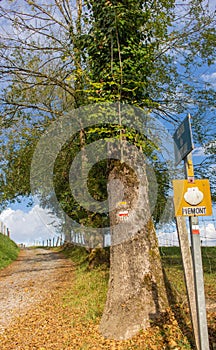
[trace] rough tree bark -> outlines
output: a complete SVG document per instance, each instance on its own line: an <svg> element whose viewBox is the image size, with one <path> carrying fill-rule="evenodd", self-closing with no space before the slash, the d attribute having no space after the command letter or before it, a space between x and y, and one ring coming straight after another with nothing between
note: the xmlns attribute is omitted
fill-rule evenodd
<svg viewBox="0 0 216 350"><path fill-rule="evenodd" d="M110 172L108 191L111 207L115 206L110 215L111 225L111 237L112 241L111 252L109 287L106 303L100 326L100 330L103 336L119 340L130 338L140 330L145 329L150 325L150 321L158 317L168 306L168 302L164 282L157 239L149 208L148 185L147 177L144 163L142 167L135 166L133 157L129 156L126 162L115 162ZM121 222L119 214L121 210L128 212L128 216L127 221ZM118 181L121 181L122 190L118 190Z"/></svg>

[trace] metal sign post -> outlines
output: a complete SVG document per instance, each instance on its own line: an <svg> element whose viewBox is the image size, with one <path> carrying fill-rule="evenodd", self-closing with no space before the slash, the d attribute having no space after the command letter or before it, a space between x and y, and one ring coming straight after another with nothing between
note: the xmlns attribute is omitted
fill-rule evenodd
<svg viewBox="0 0 216 350"><path fill-rule="evenodd" d="M200 350L209 350L209 340L207 322L206 308L204 286L203 271L201 251L201 246L199 226L198 216L189 216L190 232L191 241L192 255L194 275L194 280L196 301L197 309L197 317L199 336L199 340ZM186 177L190 183L194 183L194 175L192 157L191 152L184 161L185 165L185 173Z"/></svg>
<svg viewBox="0 0 216 350"><path fill-rule="evenodd" d="M190 298L189 299L191 311L196 313L195 317L198 321L194 325L194 314L192 316L194 331L198 329L198 334L195 335L198 350L209 350L209 342L207 322L206 311L204 287L203 272L200 235L198 217L197 215L208 215L206 214L212 211L209 208L209 194L210 190L203 189L203 193L195 183L194 172L192 158L192 151L193 147L191 126L190 123L190 115L187 116L176 131L173 137L175 144L176 165L180 163L181 160L184 160L185 170L185 178L187 179L180 183L181 180L174 180L174 198L176 217L181 216L189 216L191 244L194 286L195 290L196 310L194 308ZM175 192L176 188L179 189L179 183L182 188L181 194L179 197L179 191ZM205 200L204 205L205 210L201 208L200 204L203 204L203 200ZM186 192L185 190L185 182L187 182ZM207 193L208 194L207 203L206 200Z"/></svg>
<svg viewBox="0 0 216 350"><path fill-rule="evenodd" d="M197 350L200 350L199 341L199 334L197 316L197 311L195 291L194 278L193 266L193 262L191 252L191 248L188 235L187 223L186 222L186 217L180 216L176 216L176 221L178 237L181 250L182 260L183 265L185 282L186 286L188 300L189 306L192 325L196 347Z"/></svg>

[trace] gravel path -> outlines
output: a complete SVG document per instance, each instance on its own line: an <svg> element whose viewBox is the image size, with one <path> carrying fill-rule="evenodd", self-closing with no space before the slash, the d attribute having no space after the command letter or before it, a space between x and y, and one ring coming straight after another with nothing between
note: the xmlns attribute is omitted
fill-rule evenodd
<svg viewBox="0 0 216 350"><path fill-rule="evenodd" d="M121 342L103 338L98 329L99 319L86 319L89 307L81 296L82 307L77 306L77 297L73 301L72 293L77 296L76 280L75 268L72 263L61 255L50 250L37 249L33 250L26 249L21 252L19 259L7 268L0 272L0 322L1 326L0 337L0 350L7 350L117 350L140 349L167 349L169 342L176 349L187 349L184 345L178 347L176 342L183 341L183 333L173 315L164 315L164 321L161 325L153 326L147 331L141 332L133 339ZM215 335L215 313L209 311L209 327L212 349L216 350ZM188 329L186 325L184 334L188 334Z"/></svg>
<svg viewBox="0 0 216 350"><path fill-rule="evenodd" d="M62 276L65 278L65 273L73 269L71 262L58 253L49 250L41 249L25 249L20 252L19 259L0 272L0 334L8 327L15 317L25 315L30 308L38 303L43 299L48 297L53 288L57 288Z"/></svg>

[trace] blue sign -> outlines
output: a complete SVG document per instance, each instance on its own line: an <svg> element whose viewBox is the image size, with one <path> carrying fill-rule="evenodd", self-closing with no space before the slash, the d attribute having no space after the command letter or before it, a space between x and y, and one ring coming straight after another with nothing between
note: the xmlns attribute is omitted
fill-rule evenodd
<svg viewBox="0 0 216 350"><path fill-rule="evenodd" d="M190 118L189 114L180 125L175 132L173 136L174 142L175 160L177 165L193 150L194 146L193 147L192 134L190 119Z"/></svg>

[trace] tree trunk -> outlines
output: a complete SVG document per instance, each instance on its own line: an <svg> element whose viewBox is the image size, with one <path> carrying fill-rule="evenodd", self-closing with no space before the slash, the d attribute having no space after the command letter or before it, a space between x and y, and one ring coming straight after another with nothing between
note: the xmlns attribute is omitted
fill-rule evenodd
<svg viewBox="0 0 216 350"><path fill-rule="evenodd" d="M109 286L106 304L100 326L100 330L103 336L118 340L130 338L140 330L145 329L150 325L150 321L158 317L168 306L168 302L166 294L157 239L150 212L149 206L147 177L144 164L140 167L135 167L133 157L129 156L126 163L121 163L115 164L110 173L109 186L108 185L109 200L113 209L110 215L111 225L111 253ZM124 188L120 195L116 185L117 181L121 180L121 186ZM128 211L128 216L122 217L122 213L127 214ZM123 217L127 221L121 221Z"/></svg>

